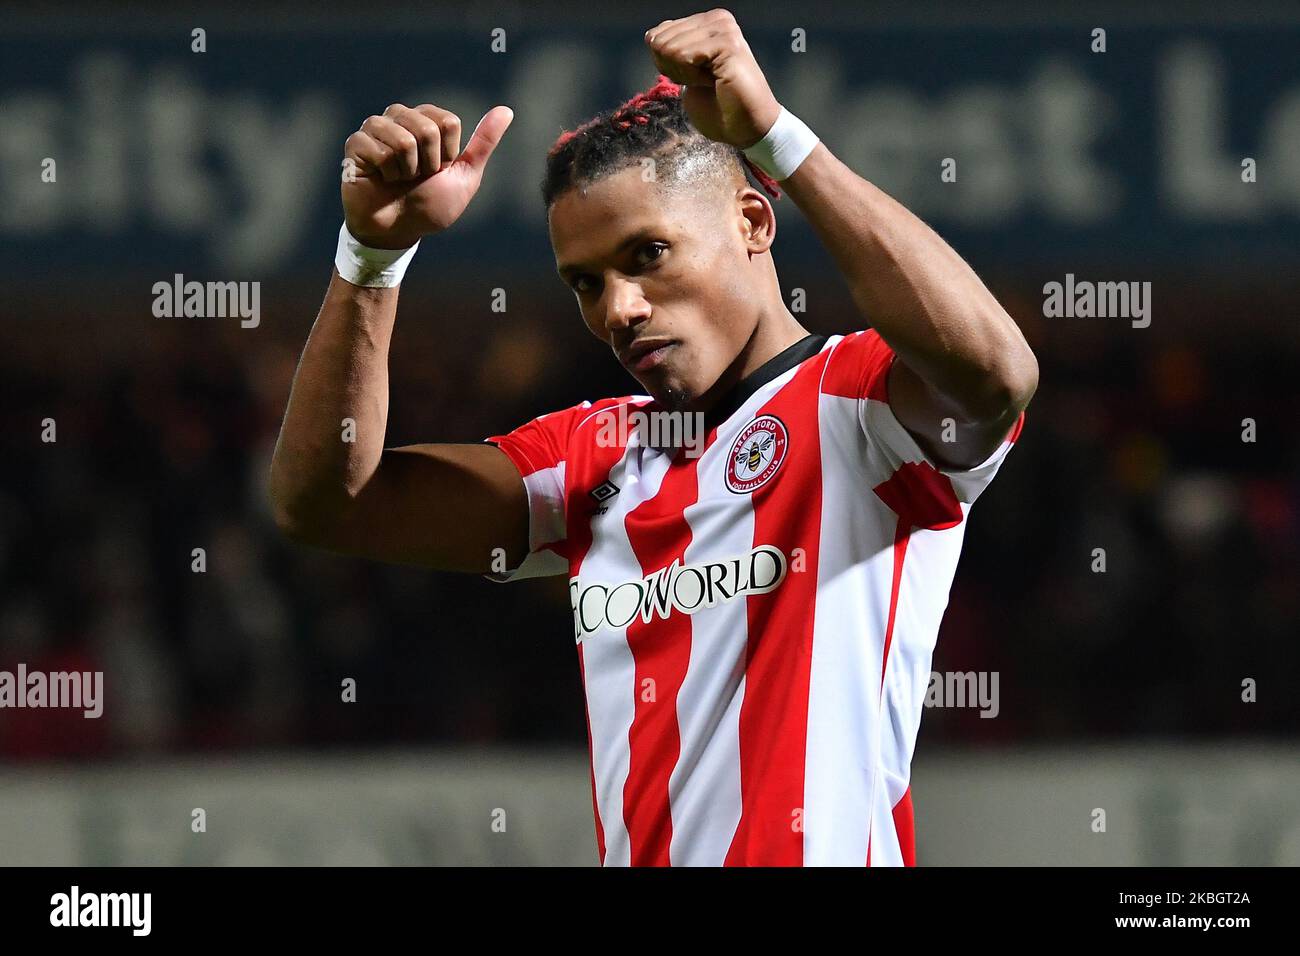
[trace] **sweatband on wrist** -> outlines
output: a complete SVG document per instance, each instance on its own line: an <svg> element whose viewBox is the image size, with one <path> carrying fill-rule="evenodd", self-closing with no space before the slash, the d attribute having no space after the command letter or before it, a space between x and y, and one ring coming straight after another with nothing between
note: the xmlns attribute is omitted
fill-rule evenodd
<svg viewBox="0 0 1300 956"><path fill-rule="evenodd" d="M399 285L419 245L419 241L406 249L379 249L365 246L352 236L344 223L340 230L335 260L335 266L341 278L354 285L366 287L391 288Z"/></svg>
<svg viewBox="0 0 1300 956"><path fill-rule="evenodd" d="M820 140L805 123L783 106L773 126L761 140L742 151L746 157L776 181L787 179L809 155Z"/></svg>

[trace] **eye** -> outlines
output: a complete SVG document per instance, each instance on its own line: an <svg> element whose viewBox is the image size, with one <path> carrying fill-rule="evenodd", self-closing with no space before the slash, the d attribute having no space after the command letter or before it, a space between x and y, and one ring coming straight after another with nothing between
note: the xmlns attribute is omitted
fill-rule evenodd
<svg viewBox="0 0 1300 956"><path fill-rule="evenodd" d="M667 250L667 243L657 241L644 244L639 251L640 256L653 251L656 254L648 257L650 262L658 259L662 253Z"/></svg>
<svg viewBox="0 0 1300 956"><path fill-rule="evenodd" d="M574 292L581 294L587 291L587 289L583 288L583 284L589 277L581 274L576 276L575 276L570 285Z"/></svg>

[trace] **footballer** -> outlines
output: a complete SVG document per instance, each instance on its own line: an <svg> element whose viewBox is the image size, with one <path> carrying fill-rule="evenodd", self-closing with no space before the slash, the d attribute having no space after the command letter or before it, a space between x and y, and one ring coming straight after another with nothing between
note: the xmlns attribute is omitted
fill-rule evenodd
<svg viewBox="0 0 1300 956"><path fill-rule="evenodd" d="M487 112L461 150L461 119L443 107L394 105L367 120L345 142L344 216L333 277L301 358L270 470L276 523L291 538L340 553L508 579L567 574L585 694L596 839L602 865L913 865L915 853L909 773L935 646L971 507L1018 438L1038 379L1037 361L1015 323L964 260L921 220L837 159L812 130L779 103L730 12L715 10L658 24L644 35L659 81L630 100L561 135L547 155L542 190L555 262L587 326L640 386L635 392L551 411L480 443L383 447L389 399L387 359L402 276L421 239L451 228L466 208L514 114L502 105ZM800 209L836 262L869 329L842 335L811 334L785 305L774 262L775 200L784 192ZM701 423L699 443L673 443L640 427L609 441L609 415L688 416ZM355 420L355 442L340 441L340 421Z"/></svg>

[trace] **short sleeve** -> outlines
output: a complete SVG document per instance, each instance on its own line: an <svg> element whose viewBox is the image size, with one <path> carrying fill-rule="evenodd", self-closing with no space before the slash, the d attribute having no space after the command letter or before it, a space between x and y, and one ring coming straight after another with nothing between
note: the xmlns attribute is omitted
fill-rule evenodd
<svg viewBox="0 0 1300 956"><path fill-rule="evenodd" d="M506 433L488 437L484 441L500 448L519 471L526 490L529 513L529 552L516 568L484 574L488 579L499 582L566 573L569 569L564 547L567 536L566 513L566 474L570 438L578 422L593 410L590 402L583 402L568 409L540 416Z"/></svg>
<svg viewBox="0 0 1300 956"><path fill-rule="evenodd" d="M888 374L896 356L891 347L872 329L845 337L836 349L833 387L838 394L855 399L858 421L867 446L868 469L879 494L914 500L916 509L929 513L935 512L938 498L955 499L953 503L972 504L993 479L1021 433L1025 418L1023 411L1002 441L983 462L966 469L940 465L928 456L894 414L888 395Z"/></svg>

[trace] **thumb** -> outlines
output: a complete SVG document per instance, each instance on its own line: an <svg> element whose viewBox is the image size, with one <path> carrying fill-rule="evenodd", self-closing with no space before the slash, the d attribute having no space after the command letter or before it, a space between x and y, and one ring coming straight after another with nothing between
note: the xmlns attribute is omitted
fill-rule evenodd
<svg viewBox="0 0 1300 956"><path fill-rule="evenodd" d="M506 106L496 106L487 112L475 128L468 143L458 160L463 162L475 172L481 175L487 161L499 143L503 135L513 119L513 110Z"/></svg>

